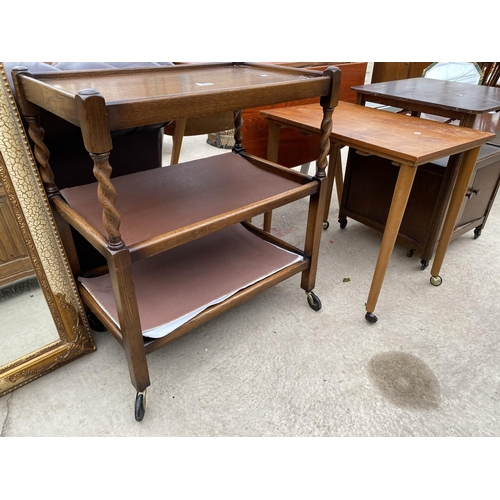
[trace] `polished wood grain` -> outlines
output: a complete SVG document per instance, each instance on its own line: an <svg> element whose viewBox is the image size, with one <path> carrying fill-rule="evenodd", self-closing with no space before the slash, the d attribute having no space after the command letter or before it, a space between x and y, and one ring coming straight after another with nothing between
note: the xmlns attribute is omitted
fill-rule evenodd
<svg viewBox="0 0 500 500"><path fill-rule="evenodd" d="M426 121L419 118L391 113L340 101L334 112L330 137L332 141L358 148L367 153L381 156L395 161L417 166L442 157L452 155L469 148L483 144L495 135L490 133L449 126L438 122ZM283 126L297 127L306 132L319 135L322 116L321 106L311 105L303 106L277 109L261 112L271 121L276 122Z"/></svg>

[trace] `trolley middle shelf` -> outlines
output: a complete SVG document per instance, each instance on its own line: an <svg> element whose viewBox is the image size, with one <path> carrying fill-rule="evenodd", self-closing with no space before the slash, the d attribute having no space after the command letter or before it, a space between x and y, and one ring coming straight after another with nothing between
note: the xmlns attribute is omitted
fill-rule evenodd
<svg viewBox="0 0 500 500"><path fill-rule="evenodd" d="M151 256L231 225L249 219L267 211L308 196L319 191L320 184L317 179L249 155L227 153L206 158L118 177L110 180L116 192L115 208L119 215L121 237L129 250L133 261ZM103 207L99 204L97 182L61 190L64 200L56 198L52 200L58 212L102 253L108 256L107 235L102 219Z"/></svg>

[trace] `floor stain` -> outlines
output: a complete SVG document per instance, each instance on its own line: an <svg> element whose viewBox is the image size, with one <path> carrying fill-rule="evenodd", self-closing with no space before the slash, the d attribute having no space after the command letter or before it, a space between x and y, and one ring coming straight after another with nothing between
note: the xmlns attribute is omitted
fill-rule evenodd
<svg viewBox="0 0 500 500"><path fill-rule="evenodd" d="M369 361L368 370L371 380L385 398L396 406L407 409L420 409L430 410L438 408L441 400L440 387L438 379L426 364L414 355L400 352L389 352L376 355Z"/></svg>

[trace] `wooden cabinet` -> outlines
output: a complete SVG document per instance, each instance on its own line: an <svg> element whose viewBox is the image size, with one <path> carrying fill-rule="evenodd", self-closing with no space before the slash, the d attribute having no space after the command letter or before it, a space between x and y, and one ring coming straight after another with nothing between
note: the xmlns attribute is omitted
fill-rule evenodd
<svg viewBox="0 0 500 500"><path fill-rule="evenodd" d="M0 286L7 285L17 280L34 275L34 272L30 258L13 212L9 204L8 197L2 184L0 181Z"/></svg>
<svg viewBox="0 0 500 500"><path fill-rule="evenodd" d="M326 147L319 151L316 176L310 177L246 153L242 146L241 109L319 97L323 111L324 144L331 131L333 109L339 100L340 74L335 68L320 72L271 65L236 63L212 63L158 68L36 74L21 70L15 75L21 110L30 124L32 137L43 138L38 117L40 109L46 109L80 127L85 146L93 161L97 182L60 190L47 162L40 164L40 172L49 199L61 222L60 229L76 273L78 256L71 244L69 226L75 229L106 258L107 266L78 276L80 292L85 303L124 348L132 383L136 389L135 419L143 419L145 390L150 384L146 355L262 291L300 272L302 286L311 309L320 310L321 302L314 293L323 211L326 194ZM235 145L232 153L112 178L109 156L112 148L111 131L229 111L235 112ZM310 203L303 248L297 248L248 223L253 217L308 196ZM40 138L35 143L35 152L45 147Z"/></svg>
<svg viewBox="0 0 500 500"><path fill-rule="evenodd" d="M453 239L473 229L475 238L479 237L485 224L494 201L500 182L500 147L492 144L486 144L481 149L475 171L461 209L460 215L453 234ZM441 167L441 172L446 167L446 163L444 159L434 163L434 166Z"/></svg>
<svg viewBox="0 0 500 500"><path fill-rule="evenodd" d="M380 231L384 230L399 170L391 161L375 156L360 155L353 149L349 149L344 189L343 215ZM398 241L410 250L421 251L426 243L429 236L430 225L442 185L449 157L419 166L416 174L412 189L398 235ZM500 177L500 147L486 143L481 149L473 178L461 209L460 215L452 236L452 240L475 228L475 237L479 236L487 218L498 188ZM430 243L433 252L440 240L436 239ZM342 224L345 227L345 220Z"/></svg>
<svg viewBox="0 0 500 500"><path fill-rule="evenodd" d="M412 78L421 77L425 69L432 63L430 62L374 62L371 83L375 83Z"/></svg>

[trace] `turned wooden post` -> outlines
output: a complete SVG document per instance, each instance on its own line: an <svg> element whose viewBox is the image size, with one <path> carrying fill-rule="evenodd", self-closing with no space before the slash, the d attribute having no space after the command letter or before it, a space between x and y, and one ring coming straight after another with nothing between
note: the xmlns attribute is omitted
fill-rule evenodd
<svg viewBox="0 0 500 500"><path fill-rule="evenodd" d="M112 147L112 143L107 114L105 99L97 90L91 88L78 91L76 98L76 106L85 147L94 161L94 167L93 172L98 182L98 199L103 209L103 223L108 234L108 247L110 254L107 259L119 321L123 336L123 347L125 351L132 383L139 393L143 391L150 385L146 356L132 271L131 255L121 237L119 230L121 219L115 205L116 191L110 180L112 168L109 162L109 158Z"/></svg>
<svg viewBox="0 0 500 500"><path fill-rule="evenodd" d="M316 177L321 179L326 177L326 169L328 166L328 157L330 150L330 136L332 129L332 120L333 108L323 108L323 118L321 124L321 129L320 150L318 158L316 162Z"/></svg>
<svg viewBox="0 0 500 500"><path fill-rule="evenodd" d="M326 177L326 169L328 165L328 161L327 159L330 148L330 137L332 129L332 116L334 108L338 105L340 91L341 73L340 69L336 67L329 67L322 73L326 76L329 76L331 80L331 85L329 94L320 98L320 103L323 109L323 117L321 125L320 153L316 165L316 177L321 178Z"/></svg>
<svg viewBox="0 0 500 500"><path fill-rule="evenodd" d="M13 68L12 72L14 84L17 96L17 101L22 114L28 125L28 134L30 138L34 143L33 152L39 168L38 169L47 195L49 199L53 196L60 195L59 190L55 183L54 175L49 163L50 152L43 140L45 133L40 121L41 109L37 106L31 103L26 99L21 85L19 85L18 79L21 75L32 76L26 67L22 66L18 66Z"/></svg>
<svg viewBox="0 0 500 500"><path fill-rule="evenodd" d="M315 285L321 236L328 189L326 174L326 169L328 165L327 159L330 148L330 137L332 130L332 116L334 108L337 106L339 99L341 72L337 67L329 67L324 72L325 76L330 76L331 85L329 94L320 98L320 103L323 108L323 116L321 124L321 129L320 150L318 159L316 163L316 177L320 183L319 191L310 197L310 203L307 226L306 239L304 247L304 251L310 260L310 266L302 273L301 282L301 287L307 292L311 292Z"/></svg>
<svg viewBox="0 0 500 500"><path fill-rule="evenodd" d="M76 106L85 147L93 160L94 164L93 173L98 182L98 199L103 209L102 219L104 227L108 234L108 246L110 250L117 251L125 246L119 230L121 219L115 205L116 191L110 179L112 171L109 158L112 147L111 135L109 130L105 100L103 96L94 88L80 90L76 97Z"/></svg>

